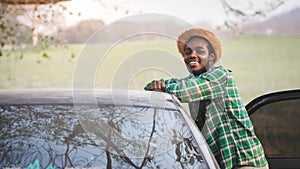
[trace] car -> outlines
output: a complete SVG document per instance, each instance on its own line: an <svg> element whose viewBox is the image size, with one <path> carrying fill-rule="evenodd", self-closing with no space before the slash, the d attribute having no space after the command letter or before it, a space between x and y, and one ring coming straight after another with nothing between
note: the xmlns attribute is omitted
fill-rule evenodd
<svg viewBox="0 0 300 169"><path fill-rule="evenodd" d="M166 168L185 168L210 169L219 168L204 138L188 114L182 108L176 97L162 92L138 91L82 90L9 90L0 92L0 137L0 168L28 168L33 169L44 168L48 169L61 168Z"/></svg>
<svg viewBox="0 0 300 169"><path fill-rule="evenodd" d="M93 91L85 90L27 90L23 91L11 90L9 91L0 91L0 116L1 132L0 168L7 168L66 168L187 168L219 168L202 135L186 111L184 111L176 97L165 93L144 91L115 91L97 90ZM270 168L300 168L300 148L299 144L300 134L299 112L300 108L300 90L290 90L267 94L259 97L248 103L246 107L258 137L262 143Z"/></svg>
<svg viewBox="0 0 300 169"><path fill-rule="evenodd" d="M300 90L298 89L292 90L280 91L267 94L258 97L246 105L247 110L255 129L255 131L261 142L263 146L269 165L271 169L279 168L286 169L299 169L300 167L300 108Z"/></svg>

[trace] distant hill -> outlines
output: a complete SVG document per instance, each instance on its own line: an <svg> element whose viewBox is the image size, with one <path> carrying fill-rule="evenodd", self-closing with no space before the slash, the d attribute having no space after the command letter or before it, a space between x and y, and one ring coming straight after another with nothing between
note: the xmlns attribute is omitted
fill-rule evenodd
<svg viewBox="0 0 300 169"><path fill-rule="evenodd" d="M121 33L130 30L135 30L139 33L139 30L155 30L159 32L168 32L169 35L175 35L172 38L176 39L179 34L184 30L186 25L185 22L171 19L167 20L164 18L152 18L152 20L138 20L144 17L136 19L114 23L114 27L110 27L105 29L106 33L111 35L106 37L101 37L100 38L101 34L93 34L98 30L104 26L105 26L104 22L100 20L88 20L82 21L76 25L67 29L62 31L62 34L67 43L81 43L86 42L92 34L94 38L89 40L95 42L108 42L114 39L118 39L118 37L124 35ZM202 21L194 25L205 27L211 29L216 33L223 36L230 35L228 36L235 35L240 33L261 34L271 34L294 35L300 35L300 8L297 8L288 12L268 19L260 22L256 21L250 24L246 25L241 28L238 28L234 30L219 30L215 29L211 26L209 22L204 22ZM132 40L141 39L148 39L167 38L159 34L146 36L146 34L143 36L139 36L131 37Z"/></svg>
<svg viewBox="0 0 300 169"><path fill-rule="evenodd" d="M254 33L260 33L277 34L292 35L296 35L294 34L300 35L300 8L295 9L281 15L273 17L262 22L257 23L253 23L243 27L241 31L243 32Z"/></svg>

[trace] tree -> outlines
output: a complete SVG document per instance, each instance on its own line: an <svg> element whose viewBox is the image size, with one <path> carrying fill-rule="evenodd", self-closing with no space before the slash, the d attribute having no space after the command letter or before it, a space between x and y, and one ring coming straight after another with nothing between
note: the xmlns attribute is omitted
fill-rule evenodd
<svg viewBox="0 0 300 169"><path fill-rule="evenodd" d="M240 3L243 3L242 7L238 7L233 4L233 0L219 0L221 3L223 7L224 11L227 16L227 20L224 22L224 26L231 29L235 28L240 24L249 20L249 19L253 19L259 17L264 17L269 13L276 10L278 8L284 4L285 0L271 0L273 1L267 0L262 0L258 2L258 1L248 0L240 1ZM235 4L238 5L240 4Z"/></svg>
<svg viewBox="0 0 300 169"><path fill-rule="evenodd" d="M46 4L59 2L63 1L67 1L65 0L0 0L1 3L14 4Z"/></svg>
<svg viewBox="0 0 300 169"><path fill-rule="evenodd" d="M62 44L63 40L59 36L55 36L64 26L64 18L67 7L61 3L57 3L64 0L40 0L25 0L27 1L19 0L1 0L0 7L0 42L1 46L0 51L0 56L2 56L3 49L8 49L9 52L14 52L25 47L41 48L44 49L48 48L50 44ZM68 14L73 14L70 10Z"/></svg>

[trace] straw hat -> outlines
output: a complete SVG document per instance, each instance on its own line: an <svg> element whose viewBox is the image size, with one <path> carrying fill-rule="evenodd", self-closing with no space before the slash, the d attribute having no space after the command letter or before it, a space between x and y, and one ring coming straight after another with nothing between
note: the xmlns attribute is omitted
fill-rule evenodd
<svg viewBox="0 0 300 169"><path fill-rule="evenodd" d="M209 41L212 46L214 49L217 56L216 56L218 60L220 59L222 55L221 48L221 43L214 33L204 28L194 28L187 30L181 34L178 38L177 42L177 46L180 53L184 56L184 50L186 42L192 37L195 36L199 36L204 38Z"/></svg>

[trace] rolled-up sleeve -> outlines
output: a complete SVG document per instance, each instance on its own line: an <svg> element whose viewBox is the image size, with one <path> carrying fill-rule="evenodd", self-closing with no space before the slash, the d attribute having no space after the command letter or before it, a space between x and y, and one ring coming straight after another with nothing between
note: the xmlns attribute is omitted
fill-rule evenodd
<svg viewBox="0 0 300 169"><path fill-rule="evenodd" d="M190 102L199 100L203 100L214 99L224 97L224 94L226 82L226 72L219 69L215 69L210 72L205 73L200 75L201 76L189 76L188 78L184 79L178 80L175 82L171 83L167 83L165 91L168 93L173 94L182 102Z"/></svg>

